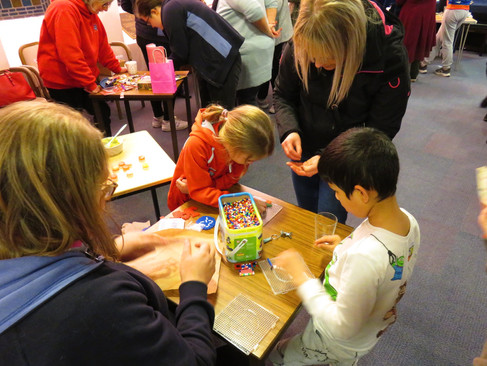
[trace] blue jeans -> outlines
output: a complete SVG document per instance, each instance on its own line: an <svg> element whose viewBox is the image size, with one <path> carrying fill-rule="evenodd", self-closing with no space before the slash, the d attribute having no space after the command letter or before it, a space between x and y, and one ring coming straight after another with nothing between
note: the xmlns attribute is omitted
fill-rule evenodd
<svg viewBox="0 0 487 366"><path fill-rule="evenodd" d="M347 212L336 198L335 193L329 186L327 182L323 181L318 174L311 177L306 177L300 176L292 172L292 180L297 200L299 207L303 208L316 213L321 212L330 212L336 215L338 219L338 222L345 224L347 217Z"/></svg>

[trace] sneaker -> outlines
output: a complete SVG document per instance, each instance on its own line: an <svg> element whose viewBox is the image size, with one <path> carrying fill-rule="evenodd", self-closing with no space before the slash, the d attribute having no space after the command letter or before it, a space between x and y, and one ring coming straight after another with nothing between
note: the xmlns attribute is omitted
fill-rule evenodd
<svg viewBox="0 0 487 366"><path fill-rule="evenodd" d="M152 127L155 128L161 128L163 119L162 117L156 118L157 117L153 117L152 123Z"/></svg>
<svg viewBox="0 0 487 366"><path fill-rule="evenodd" d="M182 130L187 128L188 126L188 122L180 119L175 116L175 122L176 130ZM170 122L166 120L163 120L162 122L161 129L162 131L167 132L171 131L170 126Z"/></svg>
<svg viewBox="0 0 487 366"><path fill-rule="evenodd" d="M427 72L427 64L424 64L424 65L421 63L420 62L419 73L424 74L428 73Z"/></svg>
<svg viewBox="0 0 487 366"><path fill-rule="evenodd" d="M275 114L276 113L274 105L272 105L269 109L269 113L271 114Z"/></svg>
<svg viewBox="0 0 487 366"><path fill-rule="evenodd" d="M267 100L263 99L256 98L258 106L262 109L265 109L269 107L269 104L265 101Z"/></svg>
<svg viewBox="0 0 487 366"><path fill-rule="evenodd" d="M442 67L436 70L435 69L435 74L440 76L449 77L450 77L450 68L444 68Z"/></svg>

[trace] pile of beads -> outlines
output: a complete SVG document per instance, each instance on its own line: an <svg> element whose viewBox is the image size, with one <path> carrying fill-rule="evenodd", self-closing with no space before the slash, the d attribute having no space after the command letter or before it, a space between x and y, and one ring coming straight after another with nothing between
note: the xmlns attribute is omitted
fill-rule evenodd
<svg viewBox="0 0 487 366"><path fill-rule="evenodd" d="M248 197L243 199L232 202L223 203L223 208L228 227L230 229L240 229L260 225L260 221L255 212L252 202Z"/></svg>

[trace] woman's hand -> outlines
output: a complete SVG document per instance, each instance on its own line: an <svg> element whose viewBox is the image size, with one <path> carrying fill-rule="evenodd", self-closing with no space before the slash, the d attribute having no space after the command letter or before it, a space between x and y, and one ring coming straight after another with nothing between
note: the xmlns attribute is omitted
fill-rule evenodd
<svg viewBox="0 0 487 366"><path fill-rule="evenodd" d="M93 90L89 90L85 89L84 90L89 93L95 94L99 93L102 89L100 85L96 85L96 86Z"/></svg>
<svg viewBox="0 0 487 366"><path fill-rule="evenodd" d="M182 283L189 281L199 281L208 284L212 277L215 270L215 247L206 242L200 243L196 243L194 249L191 248L190 240L185 240L181 258L180 269L180 275Z"/></svg>
<svg viewBox="0 0 487 366"><path fill-rule="evenodd" d="M318 164L320 157L319 155L315 155L306 161L302 163L300 162L288 162L286 163L297 175L310 177L318 173Z"/></svg>
<svg viewBox="0 0 487 366"><path fill-rule="evenodd" d="M333 235L325 235L315 241L314 246L320 248L329 248L335 246L341 242L341 237L335 234Z"/></svg>
<svg viewBox="0 0 487 366"><path fill-rule="evenodd" d="M156 246L166 245L166 240L160 236L152 233L148 233L140 231L133 231L125 234L116 238L115 242L120 252L121 256L121 260L125 262L128 261L133 260L143 255L155 250Z"/></svg>
<svg viewBox="0 0 487 366"><path fill-rule="evenodd" d="M286 271L293 278L293 282L298 286L307 281L309 278L306 273L307 272L307 268L303 259L299 253L294 249L288 249L278 255L275 259L273 263L274 268L279 267Z"/></svg>
<svg viewBox="0 0 487 366"><path fill-rule="evenodd" d="M187 186L187 182L186 178L181 177L176 180L176 186L182 194L189 194L189 191Z"/></svg>
<svg viewBox="0 0 487 366"><path fill-rule="evenodd" d="M292 160L297 161L301 160L302 151L301 144L301 139L298 133L296 132L291 132L281 144L282 147L287 157Z"/></svg>

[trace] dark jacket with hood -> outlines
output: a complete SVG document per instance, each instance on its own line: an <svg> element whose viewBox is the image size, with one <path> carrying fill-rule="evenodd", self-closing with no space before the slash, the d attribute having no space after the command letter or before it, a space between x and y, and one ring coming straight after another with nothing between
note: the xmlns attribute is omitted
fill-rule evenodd
<svg viewBox="0 0 487 366"><path fill-rule="evenodd" d="M357 72L347 97L337 105L328 108L327 103L332 83L334 71L318 69L312 64L309 69L308 87L309 91L306 90L295 69L293 44L290 42L284 50L274 93L274 102L276 110L276 119L281 142L292 132L299 132L303 153L303 160L317 154L342 132L353 127L365 126L376 128L384 132L392 139L399 130L405 112L410 92L410 84L407 52L403 44L403 28L399 20L390 13L383 13L376 7L383 21L378 24L369 23L367 27L367 44L361 69Z"/></svg>
<svg viewBox="0 0 487 366"><path fill-rule="evenodd" d="M221 87L224 83L230 70L239 54L239 49L245 39L225 20L218 14L201 1L189 0L165 0L161 5L161 19L164 31L169 40L171 51L171 57L175 64L175 68L188 64L195 68L202 78L216 87Z"/></svg>
<svg viewBox="0 0 487 366"><path fill-rule="evenodd" d="M214 313L213 307L206 301L207 286L200 282L190 281L180 285L180 303L174 316L169 310L166 298L155 282L139 272L123 264L88 258L82 251L71 251L55 257L42 257L30 256L0 261L0 364L12 366L99 365L181 365L213 365L216 356L211 336Z"/></svg>

